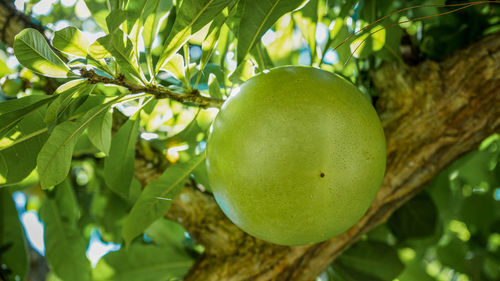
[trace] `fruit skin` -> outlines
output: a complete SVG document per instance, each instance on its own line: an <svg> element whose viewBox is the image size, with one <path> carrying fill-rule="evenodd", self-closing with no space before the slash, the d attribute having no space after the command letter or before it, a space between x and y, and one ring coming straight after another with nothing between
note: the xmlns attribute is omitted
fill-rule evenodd
<svg viewBox="0 0 500 281"><path fill-rule="evenodd" d="M306 67L289 66L276 68L251 78L239 87L224 104L214 122L207 146L207 168L210 184L217 202L229 219L247 233L267 241L283 245L299 245L315 243L326 240L344 232L361 218L373 200L382 182L386 164L385 139L379 118L368 99L351 83L336 75L322 70Z"/></svg>

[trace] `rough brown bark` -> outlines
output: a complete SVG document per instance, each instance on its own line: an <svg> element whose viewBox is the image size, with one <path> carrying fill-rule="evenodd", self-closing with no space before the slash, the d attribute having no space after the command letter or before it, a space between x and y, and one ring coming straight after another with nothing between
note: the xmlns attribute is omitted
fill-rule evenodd
<svg viewBox="0 0 500 281"><path fill-rule="evenodd" d="M372 77L380 97L376 106L383 123L387 140L387 170L383 185L374 202L363 218L347 232L328 241L311 246L289 247L273 245L247 235L241 231L224 216L211 196L192 188L185 188L175 200L167 216L183 224L193 237L207 248L205 252L192 268L184 280L312 280L348 247L375 226L385 221L397 208L422 189L427 182L441 170L464 153L474 149L481 140L500 129L500 33L486 38L440 62L426 61L414 67L406 68L397 64L388 64L373 73Z"/></svg>
<svg viewBox="0 0 500 281"><path fill-rule="evenodd" d="M13 1L5 0L0 0L0 37L1 41L11 46L13 46L15 35L25 28L34 28L38 30L43 33L41 26L37 23L33 22L30 18L25 15L17 10L13 5Z"/></svg>

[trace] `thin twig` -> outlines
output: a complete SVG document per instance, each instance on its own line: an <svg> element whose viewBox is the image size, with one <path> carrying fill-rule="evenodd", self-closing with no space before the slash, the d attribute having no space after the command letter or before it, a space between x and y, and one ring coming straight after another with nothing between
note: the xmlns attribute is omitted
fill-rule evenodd
<svg viewBox="0 0 500 281"><path fill-rule="evenodd" d="M88 79L89 83L95 84L100 83L118 85L127 88L132 93L139 93L141 92L151 94L157 99L163 99L168 98L183 103L191 103L203 108L207 108L211 107L220 108L224 100L202 96L198 90L194 89L186 93L180 93L172 90L160 85L146 85L146 86L129 81L122 76L115 78L111 78L99 75L92 70L82 69L80 72L82 77Z"/></svg>
<svg viewBox="0 0 500 281"><path fill-rule="evenodd" d="M479 1L477 2L471 2L464 6L463 5L459 8L449 11L438 14L420 17L403 21L394 23L388 26L383 27L377 30L370 32L366 38L361 41L351 53L344 65L348 65L347 64L352 57L364 42L374 34L382 30L387 29L391 27L410 22L415 21L421 20L434 17L448 14L467 8L487 2L492 2L490 1ZM453 6L458 6L458 4L457 4Z"/></svg>
<svg viewBox="0 0 500 281"><path fill-rule="evenodd" d="M349 40L354 36L358 35L379 22L394 15L401 13L405 11L417 8L431 8L429 7L439 8L450 7L475 5L493 3L499 3L496 1L476 1L472 2L455 4L437 4L421 5L417 5L409 7L404 8L396 11L385 16L380 18L366 26L355 32L346 38L333 49L335 50ZM415 20L417 19L412 19Z"/></svg>

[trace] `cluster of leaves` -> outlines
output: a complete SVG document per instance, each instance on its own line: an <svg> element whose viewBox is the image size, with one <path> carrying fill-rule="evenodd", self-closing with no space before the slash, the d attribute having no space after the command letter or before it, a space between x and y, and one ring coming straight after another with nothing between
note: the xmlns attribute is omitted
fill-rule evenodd
<svg viewBox="0 0 500 281"><path fill-rule="evenodd" d="M22 189L33 201L42 197L42 202L29 207L38 211L45 227L46 258L53 272L53 280L154 280L183 276L199 252L180 226L161 217L169 210L171 200L188 181L193 181L209 190L202 153L214 111L198 108L190 97L194 96L205 101L219 101L228 95L231 89L256 73L275 66L294 64L308 64L339 73L362 86L367 86L364 74L386 60L405 60L400 51L402 37L406 33L429 56L435 55L426 40L434 35L421 23L412 23L403 28L396 26L387 31L364 35L335 48L353 32L398 9L410 6L406 1L342 0L331 1L319 0L268 1L238 0L185 0L109 1L87 0L86 4L92 15L93 26L103 34L92 43L79 28L86 28L64 13L72 12L67 8L54 8L53 13L39 18L49 27L57 17L69 19L72 25L46 35L29 28L17 35L14 46L15 54L24 69L10 70L0 52L0 72L4 96L0 95L0 156L0 260L5 267L0 268L0 276L8 280L18 275L24 279L28 264L24 235L10 193ZM387 252L387 259L379 259L393 266L387 273L376 273L377 279L388 280L397 276L402 267L392 242L374 240L370 237L344 255L331 269L345 280L364 280L354 276L373 276L363 270L367 265L352 268L358 256ZM126 242L128 247L107 255L93 270L85 256L92 229L98 229L103 240L118 243ZM134 176L135 158L142 158L166 172L143 188ZM411 11L386 18L367 30L372 31L398 22L404 15L412 17ZM400 248L408 239L394 235ZM497 23L492 21L481 27L483 32ZM344 65L353 51L355 58ZM484 15L484 10L475 10L476 15ZM50 82L57 86L51 92ZM436 11L422 10L427 15ZM440 28L436 21L431 27ZM45 35L52 39L48 45Z"/></svg>

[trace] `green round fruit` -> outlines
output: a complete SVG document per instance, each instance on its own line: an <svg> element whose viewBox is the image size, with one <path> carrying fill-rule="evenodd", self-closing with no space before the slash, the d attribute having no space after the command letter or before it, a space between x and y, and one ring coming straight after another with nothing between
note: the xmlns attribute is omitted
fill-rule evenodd
<svg viewBox="0 0 500 281"><path fill-rule="evenodd" d="M18 94L22 87L22 79L18 78L14 78L16 79L8 79L1 85L1 89L4 94L8 96L15 96Z"/></svg>
<svg viewBox="0 0 500 281"><path fill-rule="evenodd" d="M386 160L384 132L377 114L368 99L351 83L332 73L309 67L290 66L276 68L251 78L236 89L222 107L214 122L207 146L207 167L210 184L217 202L229 219L250 235L281 245L299 245L315 243L326 240L344 232L356 223L367 210L381 185L385 170Z"/></svg>

